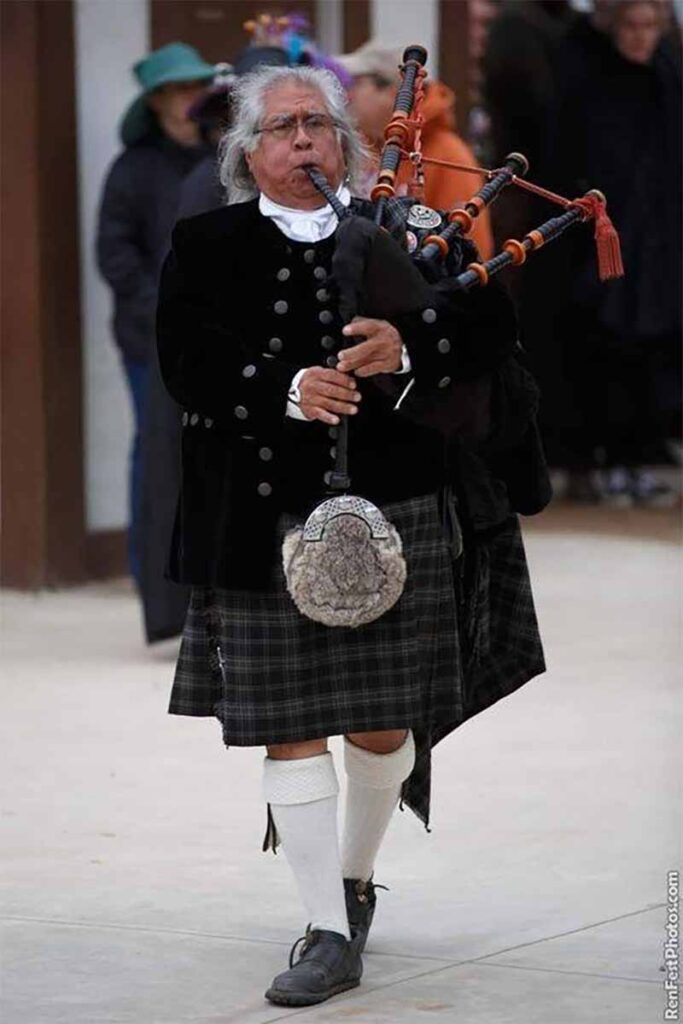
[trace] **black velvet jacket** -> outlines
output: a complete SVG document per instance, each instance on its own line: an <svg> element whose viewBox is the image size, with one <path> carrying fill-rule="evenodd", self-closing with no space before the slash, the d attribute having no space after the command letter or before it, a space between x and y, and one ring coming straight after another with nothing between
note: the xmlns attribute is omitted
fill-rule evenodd
<svg viewBox="0 0 683 1024"><path fill-rule="evenodd" d="M162 274L157 321L160 366L168 391L183 409L182 485L170 555L169 577L179 582L247 589L266 588L276 559L275 522L282 509L305 515L327 495L327 475L332 466L335 427L286 417L287 393L294 373L303 366L326 365L341 345L341 326L330 271L335 236L314 244L293 242L259 212L257 200L212 211L177 223ZM381 504L437 490L442 483L451 482L462 495L465 514L475 529L486 529L503 521L512 511L504 483L492 475L476 452L393 411L393 402L369 379L359 379L360 410L350 421L349 454L352 491ZM516 346L516 325L511 303L504 291L495 284L465 295L443 297L431 307L400 316L394 321L410 353L416 391L442 396L454 382L494 375ZM354 200L355 212L369 212L367 204Z"/></svg>

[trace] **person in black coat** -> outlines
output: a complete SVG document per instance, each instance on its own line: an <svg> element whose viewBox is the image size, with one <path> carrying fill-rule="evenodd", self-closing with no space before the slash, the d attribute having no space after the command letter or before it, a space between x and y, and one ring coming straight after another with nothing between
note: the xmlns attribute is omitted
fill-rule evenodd
<svg viewBox="0 0 683 1024"><path fill-rule="evenodd" d="M169 559L170 578L192 586L192 595L171 693L170 713L218 717L226 746L264 745L263 794L268 807L264 851L282 844L310 919L298 960L272 981L265 998L282 1005L315 1004L360 983L363 951L375 909L374 860L399 799L429 824L431 747L457 726L545 670L516 508L536 511L541 505L509 467L522 453L533 414L533 389L515 388L516 326L512 304L501 286L457 294L450 277L477 254L470 244L454 247L437 283L391 318L342 316L337 216L310 182L304 167L314 163L361 230L374 208L349 193L363 156L341 86L330 72L311 68L264 68L237 83L235 120L221 147L221 178L233 203L177 223L162 274L157 320L159 360L164 383L182 411L182 483ZM406 589L382 617L356 627L329 627L300 614L287 589L282 541L330 492L341 416L348 416L351 492L373 502L400 533L407 570ZM467 402L482 428L442 432L416 412L452 401L454 420ZM340 851L337 829L338 779L326 738L342 734L349 783ZM390 201L386 227L404 244L411 201ZM404 400L392 398L380 384L400 387ZM381 244L396 245L378 229ZM392 302L392 278L383 289Z"/></svg>
<svg viewBox="0 0 683 1024"><path fill-rule="evenodd" d="M159 450L155 438L176 435L176 452L180 431L176 411L161 388L154 343L154 322L160 268L168 249L183 179L209 152L187 110L215 71L190 46L171 44L145 57L133 68L143 90L122 118L120 133L125 149L115 160L106 177L100 204L97 234L97 258L100 271L112 290L114 303L113 330L132 398L134 431L130 461L130 487L129 566L142 598L146 631L149 641L179 633L187 605L187 592L163 579L164 554L172 522L158 520L158 509L169 507L163 496L178 477L165 471L165 459L147 458L145 449ZM150 391L159 391L164 402L149 401Z"/></svg>
<svg viewBox="0 0 683 1024"><path fill-rule="evenodd" d="M594 186L606 193L609 214L620 235L625 277L601 286L596 274L593 243L588 231L574 233L568 244L555 249L544 267L530 267L528 276L531 311L539 275L552 273L554 289L546 288L546 316L538 320L531 346L558 350L561 378L548 410L552 444L574 475L577 495L602 497L618 505L675 503L676 493L644 472L643 465L668 461L665 440L680 435L681 237L682 151L681 58L664 35L664 4L630 1L600 5L601 30L587 17L577 18L560 47L557 66L558 96L548 142L548 184L571 198ZM597 491L588 481L601 480Z"/></svg>

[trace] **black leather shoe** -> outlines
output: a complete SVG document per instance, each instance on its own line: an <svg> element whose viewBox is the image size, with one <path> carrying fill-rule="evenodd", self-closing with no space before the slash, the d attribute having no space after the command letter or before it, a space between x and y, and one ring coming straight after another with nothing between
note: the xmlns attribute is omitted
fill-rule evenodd
<svg viewBox="0 0 683 1024"><path fill-rule="evenodd" d="M306 1006L322 1002L334 995L359 985L363 969L360 951L356 942L335 931L311 928L309 923L305 934L293 945L289 959L290 969L276 976L264 996L272 1003L288 1006ZM294 964L294 958L297 947L303 941L298 961Z"/></svg>
<svg viewBox="0 0 683 1024"><path fill-rule="evenodd" d="M376 901L375 889L379 888L387 890L388 887L374 884L371 877L367 882L359 879L344 878L344 886L348 919L352 938L357 940L360 953L365 947L370 927L374 916Z"/></svg>

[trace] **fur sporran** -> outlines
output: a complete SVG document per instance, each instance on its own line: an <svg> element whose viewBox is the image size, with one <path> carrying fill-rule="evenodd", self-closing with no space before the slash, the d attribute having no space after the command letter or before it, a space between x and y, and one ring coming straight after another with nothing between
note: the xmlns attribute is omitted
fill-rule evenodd
<svg viewBox="0 0 683 1024"><path fill-rule="evenodd" d="M283 565L288 590L299 611L310 619L328 626L357 627L377 619L397 602L403 590L406 577L406 566L399 533L375 505L364 498L352 495L341 495L327 500L315 508L304 524L289 531L282 542Z"/></svg>

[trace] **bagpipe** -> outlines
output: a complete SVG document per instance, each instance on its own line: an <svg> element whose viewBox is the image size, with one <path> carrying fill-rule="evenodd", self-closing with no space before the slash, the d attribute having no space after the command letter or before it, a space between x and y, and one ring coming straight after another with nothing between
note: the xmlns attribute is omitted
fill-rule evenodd
<svg viewBox="0 0 683 1024"><path fill-rule="evenodd" d="M524 265L529 255L563 235L570 227L593 221L600 281L623 276L618 236L607 214L605 196L595 188L578 198L568 199L525 179L530 165L522 153L511 153L500 168L489 170L428 157L422 152L421 135L423 120L421 110L425 94L427 50L418 44L404 50L400 83L391 117L385 129L377 179L370 196L373 206L373 218L355 216L338 200L336 193L316 167L306 168L312 182L330 204L339 218L332 275L338 289L340 313L346 323L357 314L391 321L394 316L439 304L439 293L454 296L484 286L505 268ZM448 276L449 255L464 247L477 217L508 187L521 188L563 208L562 214L550 218L520 238L506 240L500 253L485 261L471 260L459 274ZM370 379L400 406L402 414L451 436L465 430L464 412L474 389L459 390L455 381L446 393L420 395L416 389L406 397L402 376L383 374ZM424 205L424 166L431 164L448 167L484 178L483 184L468 201L455 206L444 215ZM413 165L409 194L413 201L405 220L404 237L398 241L385 228L392 200L396 200L396 183L402 160ZM333 476L335 491L348 487L348 474L341 465ZM346 417L342 418L342 435L346 433Z"/></svg>
<svg viewBox="0 0 683 1024"><path fill-rule="evenodd" d="M504 268L522 266L528 256L578 224L594 222L600 280L623 276L618 236L607 214L605 196L596 189L573 201L525 180L529 165L523 154L511 153L500 168L489 170L429 158L422 153L421 136L427 50L416 44L405 49L394 110L386 129L376 185L371 191L372 217L358 215L342 204L332 186L315 166L305 167L310 179L338 216L330 282L336 287L340 316L346 324L357 315L394 322L407 313L432 323L445 303L490 304L494 296L463 299L469 291L483 288ZM329 478L327 497L283 542L283 561L289 592L302 614L327 625L359 626L379 617L399 599L407 574L399 535L377 507L363 497L352 494L348 463L349 417L342 414L336 435L334 467ZM482 446L499 432L507 435L490 456L489 469L506 484L512 510L528 515L540 511L551 498L551 488L534 413L538 393L532 376L512 357L503 370L454 381L446 375L435 388L420 391L413 375L406 388L404 375L376 374L367 380L391 400L394 411L451 439ZM476 217L508 187L520 187L562 207L563 211L527 233L521 240L509 239L489 261L472 260L462 269L461 264ZM484 177L483 183L471 198L443 215L424 205L424 168L429 162ZM406 214L395 190L401 161L409 161L413 168ZM358 339L344 339L343 346L358 344Z"/></svg>
<svg viewBox="0 0 683 1024"><path fill-rule="evenodd" d="M524 179L530 167L524 154L510 153L501 168L489 170L424 156L421 144L422 117L421 108L424 101L427 53L424 47L416 45L405 49L400 69L402 82L397 94L394 112L385 129L385 142L381 155L377 181L370 195L375 207L374 223L382 227L387 201L395 197L399 162L407 160L414 166L409 192L418 204L424 200L424 165L434 165L485 177L485 183L469 200L448 211L444 228L439 234L428 233L412 256L428 277L427 265L446 257L454 241L470 234L475 218L498 197L504 188L513 186L534 194L563 208L564 214L549 219L526 234L522 240L510 239L503 244L502 251L486 262L474 262L454 280L455 287L465 290L485 283L507 266L521 266L530 254L561 235L574 224L594 221L599 276L601 281L624 276L618 237L607 213L605 195L597 189L591 189L582 196L571 200ZM312 167L311 179L330 202L331 191Z"/></svg>

